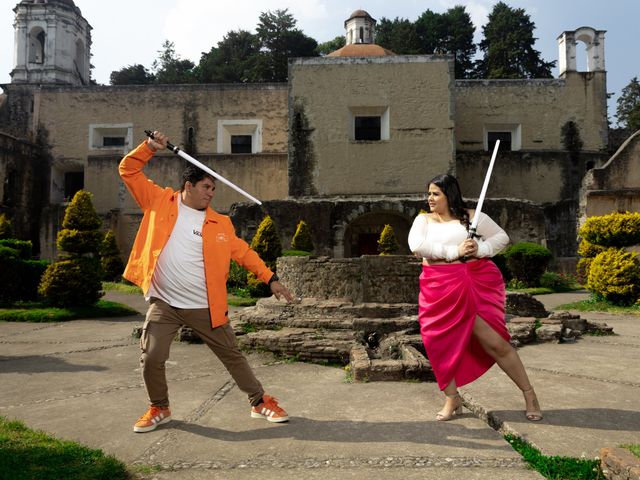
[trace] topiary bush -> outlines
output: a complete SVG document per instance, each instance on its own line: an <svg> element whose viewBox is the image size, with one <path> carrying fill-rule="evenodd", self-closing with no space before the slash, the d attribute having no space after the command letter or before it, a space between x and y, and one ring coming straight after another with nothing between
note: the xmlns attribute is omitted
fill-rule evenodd
<svg viewBox="0 0 640 480"><path fill-rule="evenodd" d="M275 271L277 259L282 255L282 245L274 223L271 217L267 214L260 224L257 231L250 244L251 248L258 253L258 254L271 270Z"/></svg>
<svg viewBox="0 0 640 480"><path fill-rule="evenodd" d="M582 239L578 247L578 254L580 258L577 265L577 272L578 278L581 283L586 283L588 276L590 266L593 259L600 253L606 249L606 247L593 244L584 239Z"/></svg>
<svg viewBox="0 0 640 480"><path fill-rule="evenodd" d="M310 231L306 223L302 219L298 224L294 235L291 244L292 249L311 253L314 249L314 247Z"/></svg>
<svg viewBox="0 0 640 480"><path fill-rule="evenodd" d="M41 295L52 305L64 307L94 305L102 295L101 288L101 281L102 275L99 254L100 243L103 237L99 229L102 223L93 206L90 193L80 190L75 195L65 211L65 215L62 225L63 229L58 232L57 242L58 248L63 251L58 256L62 259L50 265L45 272L38 290Z"/></svg>
<svg viewBox="0 0 640 480"><path fill-rule="evenodd" d="M0 216L0 239L9 239L13 237L12 226L11 222L3 212Z"/></svg>
<svg viewBox="0 0 640 480"><path fill-rule="evenodd" d="M87 306L94 305L103 295L98 264L94 259L85 257L77 257L75 258L58 261L50 265L46 270L42 278L39 288L39 293L46 298L51 305L60 307L75 306Z"/></svg>
<svg viewBox="0 0 640 480"><path fill-rule="evenodd" d="M383 229L381 233L380 237L377 243L378 245L378 252L382 255L391 255L398 251L400 247L396 239L394 231L390 224L386 224Z"/></svg>
<svg viewBox="0 0 640 480"><path fill-rule="evenodd" d="M581 238L589 243L603 247L615 247L619 248L633 245L640 244L640 213L624 212L626 213L614 213L607 215L589 217L580 229L578 233Z"/></svg>
<svg viewBox="0 0 640 480"><path fill-rule="evenodd" d="M640 263L637 255L620 249L610 248L598 254L591 263L587 281L587 288L606 300L617 305L631 305L640 299Z"/></svg>
<svg viewBox="0 0 640 480"><path fill-rule="evenodd" d="M114 232L108 229L102 241L99 252L101 265L103 274L103 279L109 281L118 281L122 278L122 274L124 271L124 264L122 260L120 251L117 244Z"/></svg>
<svg viewBox="0 0 640 480"><path fill-rule="evenodd" d="M25 241L14 239L2 239L0 243L0 272L4 272L0 276L0 305L10 305L18 301L33 301L38 299L38 286L42 276L49 263L45 261L31 260L32 245L30 241Z"/></svg>
<svg viewBox="0 0 640 480"><path fill-rule="evenodd" d="M546 270L548 264L552 257L551 252L544 246L530 242L518 242L507 249L504 253L507 265L512 276L512 279L522 283L528 287L538 286L542 275Z"/></svg>

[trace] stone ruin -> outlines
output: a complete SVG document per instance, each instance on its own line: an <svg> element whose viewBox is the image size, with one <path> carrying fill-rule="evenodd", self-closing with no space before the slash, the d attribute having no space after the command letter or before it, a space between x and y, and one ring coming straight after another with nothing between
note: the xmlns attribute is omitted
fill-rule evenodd
<svg viewBox="0 0 640 480"><path fill-rule="evenodd" d="M235 313L230 319L242 349L268 351L277 355L304 361L344 366L348 364L353 381L392 381L412 379L430 381L435 379L420 336L417 318L418 278L421 272L421 261L414 256L362 256L357 258L337 259L326 257L282 257L278 259L277 271L280 278L301 301L289 304L274 297L260 299L254 307L247 307ZM515 347L538 342L573 342L585 332L613 333L606 325L592 323L568 312L547 312L542 303L527 293L506 293L506 322ZM200 341L188 327L181 327L176 340L191 342Z"/></svg>
<svg viewBox="0 0 640 480"><path fill-rule="evenodd" d="M411 256L363 256L358 258L336 259L325 257L283 257L278 259L278 273L283 282L302 300L298 303L288 304L273 297L259 300L255 307L246 308L234 315L232 322L242 348L264 350L305 361L349 365L353 381L370 381L416 379L433 381L434 377L420 337L417 319L418 278L421 271L421 260ZM552 313L546 311L542 303L526 293L508 293L506 303L507 323L515 347L536 342L571 342L586 332L596 330L611 334L610 327L590 323L568 312Z"/></svg>

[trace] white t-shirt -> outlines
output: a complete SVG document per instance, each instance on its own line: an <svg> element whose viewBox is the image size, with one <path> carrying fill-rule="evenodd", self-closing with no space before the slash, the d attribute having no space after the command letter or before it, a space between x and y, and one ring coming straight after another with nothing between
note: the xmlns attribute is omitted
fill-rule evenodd
<svg viewBox="0 0 640 480"><path fill-rule="evenodd" d="M408 237L409 248L412 252L426 259L453 261L459 259L458 246L469 236L466 228L457 220L446 222L437 222L425 214L420 214L415 218ZM476 257L491 257L498 253L508 245L509 238L502 228L495 223L490 217L480 211L476 228L476 232L479 237L475 239L478 245Z"/></svg>
<svg viewBox="0 0 640 480"><path fill-rule="evenodd" d="M155 297L160 299L177 308L193 309L209 307L205 278L202 233L202 229L205 218L205 211L194 209L183 204L181 196L178 194L178 218L169 238L158 259L154 272L151 284L146 298Z"/></svg>

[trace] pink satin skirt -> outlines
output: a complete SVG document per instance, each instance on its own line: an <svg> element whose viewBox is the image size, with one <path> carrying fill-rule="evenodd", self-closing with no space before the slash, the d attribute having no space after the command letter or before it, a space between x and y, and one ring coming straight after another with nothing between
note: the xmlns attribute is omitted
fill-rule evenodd
<svg viewBox="0 0 640 480"><path fill-rule="evenodd" d="M444 389L453 379L458 387L467 384L482 376L495 362L472 335L476 317L479 316L504 339L509 341L510 337L505 322L505 286L501 273L492 261L485 259L457 264L424 265L420 278L419 315L420 329L427 355L432 367L440 389Z"/></svg>

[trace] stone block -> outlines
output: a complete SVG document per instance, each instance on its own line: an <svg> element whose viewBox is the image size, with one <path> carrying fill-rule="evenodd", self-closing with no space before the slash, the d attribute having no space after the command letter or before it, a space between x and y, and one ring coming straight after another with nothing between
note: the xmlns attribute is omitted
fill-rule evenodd
<svg viewBox="0 0 640 480"><path fill-rule="evenodd" d="M536 330L536 336L538 341L543 342L558 342L560 339L563 327L560 325L544 325Z"/></svg>
<svg viewBox="0 0 640 480"><path fill-rule="evenodd" d="M636 480L640 480L640 460L631 451L621 448L614 447L612 448L601 448L600 453L601 467L607 479Z"/></svg>

